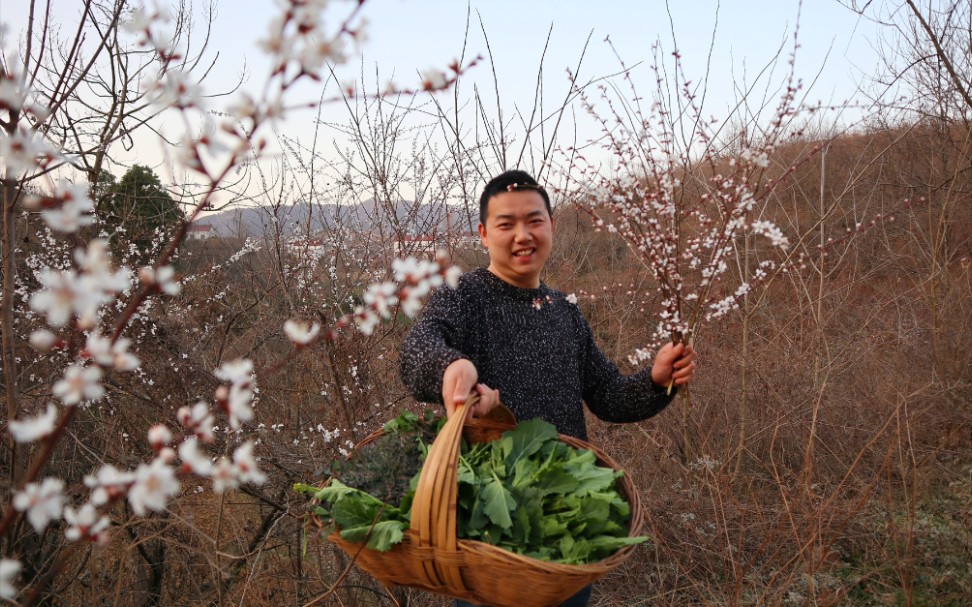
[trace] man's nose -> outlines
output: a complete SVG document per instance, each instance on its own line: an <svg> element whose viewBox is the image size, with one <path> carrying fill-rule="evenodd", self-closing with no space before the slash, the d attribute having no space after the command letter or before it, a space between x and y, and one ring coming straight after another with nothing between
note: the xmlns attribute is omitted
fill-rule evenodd
<svg viewBox="0 0 972 607"><path fill-rule="evenodd" d="M514 236L517 241L521 241L528 240L530 236L529 230L525 224L520 223L516 225L515 230Z"/></svg>

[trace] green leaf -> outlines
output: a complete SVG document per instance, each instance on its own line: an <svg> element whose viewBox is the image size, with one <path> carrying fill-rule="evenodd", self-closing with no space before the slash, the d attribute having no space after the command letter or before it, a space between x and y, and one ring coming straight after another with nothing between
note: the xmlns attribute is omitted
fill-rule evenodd
<svg viewBox="0 0 972 607"><path fill-rule="evenodd" d="M638 537L601 535L588 540L590 547L590 553L587 562L593 562L604 559L626 546L641 544L649 539L645 536L636 536Z"/></svg>
<svg viewBox="0 0 972 607"><path fill-rule="evenodd" d="M550 516L552 517L546 517L542 520L541 529L544 536L549 538L561 536L568 531L568 525L556 517Z"/></svg>
<svg viewBox="0 0 972 607"><path fill-rule="evenodd" d="M511 513L516 507L516 503L511 493L494 473L492 478L482 489L481 498L483 505L483 511L488 517L492 523L504 529L509 529L512 525Z"/></svg>
<svg viewBox="0 0 972 607"><path fill-rule="evenodd" d="M340 535L345 540L354 543L361 543L367 541L367 548L386 553L393 545L400 544L404 537L404 531L409 527L405 522L393 520L385 520L371 525L342 529Z"/></svg>
<svg viewBox="0 0 972 607"><path fill-rule="evenodd" d="M576 492L580 484L577 478L565 471L563 468L558 467L556 468L549 468L546 472L539 475L533 486L547 494L567 494Z"/></svg>
<svg viewBox="0 0 972 607"><path fill-rule="evenodd" d="M417 415L409 411L405 411L383 425L383 430L387 433L393 433L414 432L420 429L419 419Z"/></svg>
<svg viewBox="0 0 972 607"><path fill-rule="evenodd" d="M321 489L320 487L311 485L304 483L296 483L293 488L296 492L308 495L313 499L320 499L318 495Z"/></svg>
<svg viewBox="0 0 972 607"><path fill-rule="evenodd" d="M334 503L347 495L356 494L360 494L365 495L371 499L375 499L357 489L348 486L336 479L332 479L328 485L315 491L314 498L323 501Z"/></svg>
<svg viewBox="0 0 972 607"><path fill-rule="evenodd" d="M512 440L505 457L506 466L511 468L522 458L526 458L536 454L547 441L558 441L558 435L555 427L551 424L539 419L532 419L519 424L512 431L508 431Z"/></svg>
<svg viewBox="0 0 972 607"><path fill-rule="evenodd" d="M591 492L596 492L614 488L615 481L622 474L609 468L596 465L596 456L592 451L584 450L567 460L564 465L564 470L578 481L578 487L574 490L580 498Z"/></svg>
<svg viewBox="0 0 972 607"><path fill-rule="evenodd" d="M346 529L364 526L370 527L380 516L385 519L397 517L400 513L398 509L387 505L373 497L362 492L356 492L345 496L334 503L331 509L331 516L335 523L342 529Z"/></svg>

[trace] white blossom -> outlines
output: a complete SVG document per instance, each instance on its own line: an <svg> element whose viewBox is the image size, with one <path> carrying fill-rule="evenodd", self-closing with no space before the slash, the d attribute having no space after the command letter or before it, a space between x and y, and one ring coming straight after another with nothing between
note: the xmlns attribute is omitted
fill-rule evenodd
<svg viewBox="0 0 972 607"><path fill-rule="evenodd" d="M134 473L120 471L112 465L107 464L102 466L94 476L88 474L84 480L85 485L92 490L90 500L96 506L101 506L123 495L128 491L128 487L135 481Z"/></svg>
<svg viewBox="0 0 972 607"><path fill-rule="evenodd" d="M125 32L137 34L141 34L147 31L154 22L156 15L146 10L141 5L134 8L120 24L120 28Z"/></svg>
<svg viewBox="0 0 972 607"><path fill-rule="evenodd" d="M103 336L96 332L92 332L87 337L85 350L94 360L99 365L106 368L113 368L120 371L131 371L139 368L140 360L136 356L128 351L131 341L126 338L120 338L113 343L108 337Z"/></svg>
<svg viewBox="0 0 972 607"><path fill-rule="evenodd" d="M172 431L164 424L155 424L148 429L147 437L148 441L154 448L159 449L171 443L173 439Z"/></svg>
<svg viewBox="0 0 972 607"><path fill-rule="evenodd" d="M320 324L314 323L291 319L284 323L284 331L289 340L299 345L305 345L311 342L320 332Z"/></svg>
<svg viewBox="0 0 972 607"><path fill-rule="evenodd" d="M29 92L22 85L18 73L7 73L0 76L0 109L11 110L18 112L22 109L26 101Z"/></svg>
<svg viewBox="0 0 972 607"><path fill-rule="evenodd" d="M430 68L421 72L422 86L424 90L438 90L446 87L448 83L448 75L442 70L434 68Z"/></svg>
<svg viewBox="0 0 972 607"><path fill-rule="evenodd" d="M304 38L304 45L296 54L296 58L300 64L302 70L310 74L317 74L326 63L335 64L343 63L347 60L346 49L347 44L344 38L340 36L329 38L325 36L309 36Z"/></svg>
<svg viewBox="0 0 972 607"><path fill-rule="evenodd" d="M52 332L46 329L37 329L31 333L29 340L32 347L41 352L48 352L55 346L58 340L57 336Z"/></svg>
<svg viewBox="0 0 972 607"><path fill-rule="evenodd" d="M214 418L207 403L200 401L191 407L185 406L181 407L177 413L177 417L182 425L190 432L204 442L212 442L214 438L213 434Z"/></svg>
<svg viewBox="0 0 972 607"><path fill-rule="evenodd" d="M226 362L214 371L215 376L222 381L231 382L228 391L224 385L217 392L217 399L223 403L229 415L231 429L238 430L242 424L252 419L253 415L251 404L253 397L253 386L254 378L252 361L245 359Z"/></svg>
<svg viewBox="0 0 972 607"><path fill-rule="evenodd" d="M462 274L462 269L455 265L449 267L446 271L444 281L450 288L458 288L459 279Z"/></svg>
<svg viewBox="0 0 972 607"><path fill-rule="evenodd" d="M43 269L38 278L43 288L32 294L30 301L30 307L35 311L46 315L48 324L55 327L64 327L75 310L77 274L72 270L61 272L49 269Z"/></svg>
<svg viewBox="0 0 972 607"><path fill-rule="evenodd" d="M42 533L50 523L60 520L65 501L64 488L65 484L62 479L48 477L41 483L28 483L23 490L15 494L13 502L14 508L21 512L26 512L27 519L37 533Z"/></svg>
<svg viewBox="0 0 972 607"><path fill-rule="evenodd" d="M57 409L54 404L49 403L45 412L34 417L23 420L11 420L8 425L8 430L16 442L21 443L33 442L41 439L49 435L53 432L57 415Z"/></svg>
<svg viewBox="0 0 972 607"><path fill-rule="evenodd" d="M577 295L573 293L566 295L565 300L569 303L574 304L576 305L578 300Z"/></svg>
<svg viewBox="0 0 972 607"><path fill-rule="evenodd" d="M54 150L41 136L30 130L22 129L16 129L11 135L4 132L0 136L0 157L6 165L6 177L10 179L17 179L29 172L44 166L56 155Z"/></svg>
<svg viewBox="0 0 972 607"><path fill-rule="evenodd" d="M190 437L182 442L178 448L179 456L183 463L184 467L189 471L199 476L209 476L213 469L213 464L210 458L200 449L197 437Z"/></svg>
<svg viewBox="0 0 972 607"><path fill-rule="evenodd" d="M266 475L259 470L257 462L253 455L254 441L247 441L235 450L233 456L233 462L236 468L238 477L240 482L261 485L266 481Z"/></svg>
<svg viewBox="0 0 972 607"><path fill-rule="evenodd" d="M227 412L229 416L230 427L234 430L238 430L244 423L250 421L253 417L252 401L253 397L253 392L248 386L240 384L233 384L230 388L226 402Z"/></svg>
<svg viewBox="0 0 972 607"><path fill-rule="evenodd" d="M197 83L190 80L191 75L186 71L170 68L160 80L151 80L149 88L154 103L162 107L191 108L205 109L205 97L201 86Z"/></svg>
<svg viewBox="0 0 972 607"><path fill-rule="evenodd" d="M128 500L133 512L139 516L145 516L149 510L156 511L161 511L165 509L169 500L180 492L181 486L175 476L174 469L166 464L161 458L157 458L150 464L140 464L135 472L135 481L128 491Z"/></svg>
<svg viewBox="0 0 972 607"><path fill-rule="evenodd" d="M647 361L652 359L653 353L651 349L645 348L636 348L635 353L627 358L633 366L638 366Z"/></svg>
<svg viewBox="0 0 972 607"><path fill-rule="evenodd" d="M212 474L214 492L220 494L229 489L235 489L242 483L262 484L266 480L266 476L258 469L256 461L252 454L254 442L248 441L235 450L232 461L224 457L213 467Z"/></svg>
<svg viewBox="0 0 972 607"><path fill-rule="evenodd" d="M163 293L173 296L178 295L181 290L181 285L176 277L174 268L168 265L157 268L147 266L142 268L139 272L139 277L144 284L151 286L155 286Z"/></svg>
<svg viewBox="0 0 972 607"><path fill-rule="evenodd" d="M357 306L354 311L354 320L359 330L366 335L371 335L380 320L379 316L369 308L366 308L362 306Z"/></svg>
<svg viewBox="0 0 972 607"><path fill-rule="evenodd" d="M391 307L397 303L397 298L395 295L396 285L391 282L370 284L363 294L362 299L366 305L382 317L388 319L391 315Z"/></svg>
<svg viewBox="0 0 972 607"><path fill-rule="evenodd" d="M767 237L770 241L772 245L785 250L789 247L789 240L777 226L771 222L767 221L754 221L751 226L753 233Z"/></svg>
<svg viewBox="0 0 972 607"><path fill-rule="evenodd" d="M23 566L19 561L11 559L4 558L0 560L0 599L12 600L19 594L15 583Z"/></svg>
<svg viewBox="0 0 972 607"><path fill-rule="evenodd" d="M96 366L84 367L77 363L73 363L65 371L64 378L53 385L53 392L61 401L65 405L69 406L76 405L84 401L93 401L101 398L105 391L100 382L102 375L102 370Z"/></svg>
<svg viewBox="0 0 972 607"><path fill-rule="evenodd" d="M251 360L247 359L236 359L236 360L224 362L221 366L214 371L214 374L219 380L233 384L242 384L251 382L253 379L253 364Z"/></svg>
<svg viewBox="0 0 972 607"><path fill-rule="evenodd" d="M213 468L212 473L214 493L221 494L228 489L234 489L238 487L239 481L235 467L229 459L222 457Z"/></svg>
<svg viewBox="0 0 972 607"><path fill-rule="evenodd" d="M87 249L77 248L74 254L75 260L79 267L98 289L106 293L119 293L128 290L132 284L130 268L122 266L115 270L112 264L107 241L99 238L91 240L87 245Z"/></svg>
<svg viewBox="0 0 972 607"><path fill-rule="evenodd" d="M88 187L84 184L73 184L62 180L55 192L53 197L63 202L54 208L42 210L41 215L46 224L53 230L65 233L74 233L82 226L91 224L95 221L94 212L94 203L88 195Z"/></svg>
<svg viewBox="0 0 972 607"><path fill-rule="evenodd" d="M78 510L68 507L64 509L64 518L69 526L65 533L65 538L71 541L75 541L86 538L101 544L108 542L107 530L110 525L110 521L106 516L100 515L94 505L87 503Z"/></svg>
<svg viewBox="0 0 972 607"><path fill-rule="evenodd" d="M230 103L226 109L227 114L236 121L253 121L258 116L259 110L252 96L245 92L239 92L236 101Z"/></svg>

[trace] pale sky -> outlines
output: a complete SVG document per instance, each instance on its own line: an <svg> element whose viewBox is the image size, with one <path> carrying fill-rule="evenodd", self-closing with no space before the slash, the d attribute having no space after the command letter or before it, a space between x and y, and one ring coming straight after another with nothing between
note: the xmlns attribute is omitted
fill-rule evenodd
<svg viewBox="0 0 972 607"><path fill-rule="evenodd" d="M569 88L565 69L576 65L588 35L593 32L580 75L582 80L616 73L620 66L604 39L608 35L628 67L643 62L633 73L641 93L650 93L653 79L649 66L653 43L660 40L668 53L678 44L687 78L698 81L704 77L714 35L705 111L718 117L733 98L733 85L752 79L781 52L781 58L768 81L777 85L783 81L799 15L799 43L795 71L806 83L817 78L808 100L838 103L853 96L877 66L873 26L831 0L799 0L672 0L667 8L663 0L623 0L596 2L573 0L473 0L469 3L449 0L367 0L362 13L368 22L363 61L370 91L376 87L373 76L377 65L383 83L392 76L400 86L416 86L418 71L433 67L444 68L462 53L468 12L470 20L466 56L487 55L485 28L500 85L500 100L508 114L515 105L525 111L532 103L538 68L549 28L553 27L543 70L547 105L561 99ZM268 70L255 41L265 34L275 3L268 0L222 0L213 24L213 48L220 52L218 67L203 84L209 91L227 87L247 66L247 87L259 87ZM13 40L22 31L29 0L2 0L0 16ZM484 61L465 76L460 93L469 93L474 82L492 92L493 69ZM77 0L54 0L55 15L68 29L75 25L81 2ZM313 115L293 116L281 128L293 136L303 136ZM341 80L355 79L362 65L357 58L338 72ZM138 146L131 161L153 163L157 153ZM321 89L308 86L290 100L317 100ZM342 121L343 110L339 105L326 108L325 120ZM337 16L354 3L333 0Z"/></svg>
<svg viewBox="0 0 972 607"><path fill-rule="evenodd" d="M871 48L872 28L834 0L804 0L801 9L799 0L673 0L668 8L663 0L621 0L597 2L574 0L476 0L469 3L449 0L368 0L362 13L368 20L368 41L364 49L365 63L405 84L411 82L419 69L444 65L461 53L466 32L467 11L471 20L467 57L488 53L479 18L488 36L502 86L510 82L511 98L531 93L549 27L553 27L546 63L550 83L565 86L564 68L575 65L589 33L593 32L583 72L591 76L616 72L617 63L603 38L609 35L628 66L651 59L651 45L658 39L671 51L673 30L690 78L701 78L715 28L715 40L710 83L717 90L730 90L733 75L742 76L744 67L752 75L772 59L782 44L784 55L790 52L799 10L800 25L797 73L808 81L823 67L823 76L815 89L821 98L850 96L864 75L872 73L877 61ZM226 64L238 64L244 56L253 66L260 56L252 43L265 32L269 1L242 0L220 8L217 18L216 45L227 51ZM483 65L473 77L490 81L489 68Z"/></svg>

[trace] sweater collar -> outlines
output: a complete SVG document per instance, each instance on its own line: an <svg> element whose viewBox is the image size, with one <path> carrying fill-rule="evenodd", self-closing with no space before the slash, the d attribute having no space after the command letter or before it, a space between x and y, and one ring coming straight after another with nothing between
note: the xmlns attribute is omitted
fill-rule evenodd
<svg viewBox="0 0 972 607"><path fill-rule="evenodd" d="M538 288L529 288L519 287L508 283L485 268L478 268L472 272L491 288L503 295L517 299L528 301L545 298L550 292L549 288L542 281Z"/></svg>

